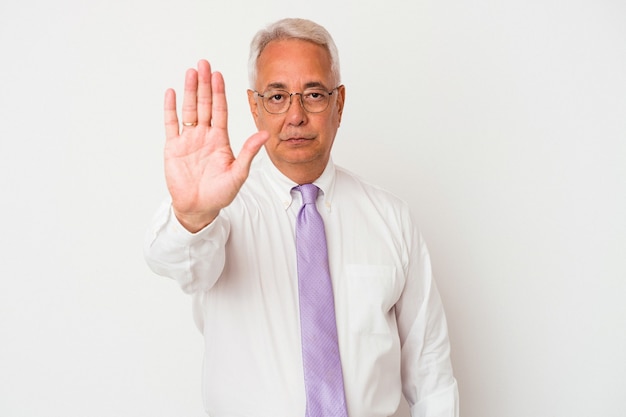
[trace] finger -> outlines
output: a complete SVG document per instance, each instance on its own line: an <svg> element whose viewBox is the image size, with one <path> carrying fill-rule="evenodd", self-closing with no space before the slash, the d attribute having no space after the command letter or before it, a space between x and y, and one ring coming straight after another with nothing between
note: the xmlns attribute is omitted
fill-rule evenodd
<svg viewBox="0 0 626 417"><path fill-rule="evenodd" d="M244 177L247 177L252 161L259 151L269 138L269 133L265 131L260 131L248 138L244 144L236 160L236 162Z"/></svg>
<svg viewBox="0 0 626 417"><path fill-rule="evenodd" d="M194 69L190 69L186 71L183 102L182 109L182 118L183 124L197 123L198 119L197 110L197 100L198 78L198 72Z"/></svg>
<svg viewBox="0 0 626 417"><path fill-rule="evenodd" d="M172 89L168 89L165 94L164 105L164 120L166 139L170 139L178 136L179 132L179 126L177 113L176 108L176 92Z"/></svg>
<svg viewBox="0 0 626 417"><path fill-rule="evenodd" d="M207 60L202 60L198 62L198 76L197 99L197 123L208 126L211 120L212 92L211 85L211 67Z"/></svg>
<svg viewBox="0 0 626 417"><path fill-rule="evenodd" d="M224 79L221 73L216 72L211 75L211 85L213 93L213 99L211 111L211 125L223 129L227 129L227 117L228 113Z"/></svg>

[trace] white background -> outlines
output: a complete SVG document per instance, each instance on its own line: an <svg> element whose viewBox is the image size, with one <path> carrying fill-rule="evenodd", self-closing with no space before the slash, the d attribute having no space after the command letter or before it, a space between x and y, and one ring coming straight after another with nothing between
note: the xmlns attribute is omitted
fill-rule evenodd
<svg viewBox="0 0 626 417"><path fill-rule="evenodd" d="M0 416L56 416L203 416L200 391L201 337L192 322L189 300L172 281L151 274L142 258L143 231L165 192L162 169L162 95L167 86L181 90L185 69L206 57L225 75L229 99L232 142L236 151L254 129L245 98L248 43L257 29L278 18L295 15L319 21L334 35L340 51L347 94L346 110L335 148L335 161L410 201L426 235L448 317L463 417L622 417L626 411L626 5L622 0L320 1L155 1L2 0L0 7L0 191L1 198L0 327Z"/></svg>

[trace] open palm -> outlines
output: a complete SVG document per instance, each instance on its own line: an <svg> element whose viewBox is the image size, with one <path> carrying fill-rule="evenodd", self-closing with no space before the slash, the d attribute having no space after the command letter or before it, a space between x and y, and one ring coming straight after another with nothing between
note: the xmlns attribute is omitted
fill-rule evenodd
<svg viewBox="0 0 626 417"><path fill-rule="evenodd" d="M220 210L230 204L247 178L252 160L269 136L266 132L259 132L251 136L244 144L237 158L233 155L227 129L227 104L223 77L218 72L212 73L209 62L202 60L198 63L198 69L187 70L182 109L182 130L179 121L176 108L176 94L171 88L165 93L164 115L166 138L164 157L166 182L171 196L174 212L183 226L192 232L196 232L211 222L218 214Z"/></svg>

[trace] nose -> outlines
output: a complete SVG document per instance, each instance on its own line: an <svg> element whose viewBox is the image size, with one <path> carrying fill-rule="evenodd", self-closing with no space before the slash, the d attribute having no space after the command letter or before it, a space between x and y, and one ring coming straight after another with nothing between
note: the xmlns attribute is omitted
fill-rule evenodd
<svg viewBox="0 0 626 417"><path fill-rule="evenodd" d="M295 126L299 126L306 123L307 117L307 113L304 109L302 103L302 97L301 93L295 93L291 95L291 103L286 115L288 123Z"/></svg>

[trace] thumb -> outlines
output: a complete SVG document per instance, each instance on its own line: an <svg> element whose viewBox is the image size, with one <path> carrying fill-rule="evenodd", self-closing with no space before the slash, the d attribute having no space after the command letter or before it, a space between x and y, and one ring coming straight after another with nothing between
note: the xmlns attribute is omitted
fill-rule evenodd
<svg viewBox="0 0 626 417"><path fill-rule="evenodd" d="M262 146L266 143L270 136L268 132L264 131L259 131L248 138L245 142L237 158L237 161L240 169L244 169L247 173L251 165L252 161L259 151Z"/></svg>

